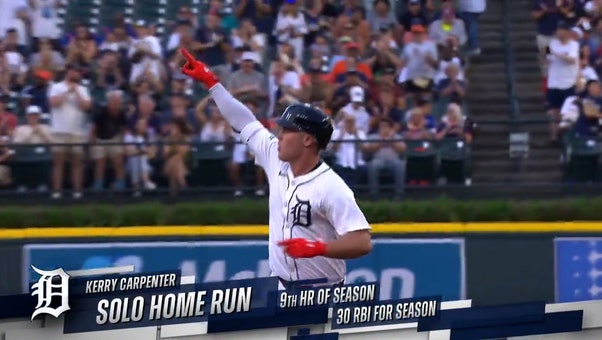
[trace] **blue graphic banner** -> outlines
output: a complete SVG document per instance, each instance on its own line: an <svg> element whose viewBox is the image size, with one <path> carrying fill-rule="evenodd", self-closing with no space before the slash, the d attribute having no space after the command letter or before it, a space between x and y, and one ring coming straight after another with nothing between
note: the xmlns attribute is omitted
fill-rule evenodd
<svg viewBox="0 0 602 340"><path fill-rule="evenodd" d="M602 299L602 238L555 238L555 273L556 295L556 302L560 303L598 299Z"/></svg>
<svg viewBox="0 0 602 340"><path fill-rule="evenodd" d="M136 272L153 272L173 270L180 270L183 276L195 276L199 283L266 277L271 275L267 259L268 255L267 241L242 241L230 242L215 242L164 242L65 244L48 244L28 245L24 247L24 273L23 292L28 292L31 281L37 278L30 265L47 271L61 266L65 271L129 265L134 265ZM464 243L462 239L450 239L434 240L430 239L410 240L376 239L371 255L356 260L348 261L347 283L380 282L380 300L399 299L436 295L441 296L444 301L465 299L465 289Z"/></svg>

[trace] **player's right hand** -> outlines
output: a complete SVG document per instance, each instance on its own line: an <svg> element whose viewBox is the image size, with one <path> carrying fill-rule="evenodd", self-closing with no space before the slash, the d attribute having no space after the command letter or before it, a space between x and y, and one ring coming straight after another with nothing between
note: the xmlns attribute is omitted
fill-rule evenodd
<svg viewBox="0 0 602 340"><path fill-rule="evenodd" d="M197 81L202 83L209 89L216 85L219 81L218 77L212 72L209 69L205 64L195 59L193 55L188 51L184 48L181 48L181 52L183 56L186 60L186 62L180 71L186 75Z"/></svg>

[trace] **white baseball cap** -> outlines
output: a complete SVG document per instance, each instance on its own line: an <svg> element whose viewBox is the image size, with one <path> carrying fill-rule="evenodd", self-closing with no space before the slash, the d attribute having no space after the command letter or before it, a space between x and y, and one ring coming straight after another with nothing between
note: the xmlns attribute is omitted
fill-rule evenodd
<svg viewBox="0 0 602 340"><path fill-rule="evenodd" d="M350 90L350 96L351 102L354 102L359 103L364 101L364 97L365 93L363 88L359 86L353 86Z"/></svg>
<svg viewBox="0 0 602 340"><path fill-rule="evenodd" d="M242 53L241 58L242 61L247 61L247 60L256 62L257 60L256 53L247 51Z"/></svg>
<svg viewBox="0 0 602 340"><path fill-rule="evenodd" d="M41 114L41 108L39 106L31 105L30 107L29 105L26 111L26 114Z"/></svg>

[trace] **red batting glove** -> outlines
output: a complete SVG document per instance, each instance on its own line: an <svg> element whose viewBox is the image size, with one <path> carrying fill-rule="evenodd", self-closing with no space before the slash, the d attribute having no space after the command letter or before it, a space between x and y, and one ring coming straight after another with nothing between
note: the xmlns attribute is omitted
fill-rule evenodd
<svg viewBox="0 0 602 340"><path fill-rule="evenodd" d="M285 253L291 257L296 258L310 258L318 256L322 256L326 254L326 244L320 241L313 241L300 238L289 239L280 241L278 245L284 248Z"/></svg>
<svg viewBox="0 0 602 340"><path fill-rule="evenodd" d="M212 72L209 69L205 64L195 59L193 55L184 48L181 48L181 52L186 60L186 64L182 67L181 71L186 75L197 81L202 83L209 89L211 88L219 82L219 78Z"/></svg>

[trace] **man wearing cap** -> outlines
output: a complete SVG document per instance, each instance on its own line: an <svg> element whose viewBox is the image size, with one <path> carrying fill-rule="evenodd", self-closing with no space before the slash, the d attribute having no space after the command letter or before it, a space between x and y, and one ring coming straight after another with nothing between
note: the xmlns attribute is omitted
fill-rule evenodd
<svg viewBox="0 0 602 340"><path fill-rule="evenodd" d="M366 109L364 105L365 101L365 92L363 88L359 86L354 86L349 89L349 96L350 102L342 108L336 118L337 121L340 121L344 116L349 115L353 116L355 119L356 127L361 131L366 134L368 133L369 127L370 116ZM340 128L339 124L336 126Z"/></svg>
<svg viewBox="0 0 602 340"><path fill-rule="evenodd" d="M16 144L49 144L53 143L52 132L51 134L50 127L46 124L40 124L40 116L42 112L41 107L32 105L26 108L26 114L27 124L19 125L15 130L13 137L13 142Z"/></svg>
<svg viewBox="0 0 602 340"><path fill-rule="evenodd" d="M434 42L427 40L425 27L421 25L413 25L411 29L412 33L412 41L405 45L402 54L402 63L405 69L400 76L400 83L404 83L406 92L418 96L429 93L432 88L438 65L438 51Z"/></svg>
<svg viewBox="0 0 602 340"><path fill-rule="evenodd" d="M265 101L268 97L266 76L262 73L255 70L255 65L257 58L256 54L253 52L243 52L241 57L240 68L232 74L228 80L227 87L228 89L234 96L247 98L259 102Z"/></svg>
<svg viewBox="0 0 602 340"><path fill-rule="evenodd" d="M129 58L132 63L132 68L130 76L130 83L133 84L142 76L147 72L151 72L156 77L160 77L161 60L163 51L159 40L157 37L153 36L147 22L143 20L138 20L135 24L137 38L132 44L128 53Z"/></svg>
<svg viewBox="0 0 602 340"><path fill-rule="evenodd" d="M51 128L56 145L53 149L53 176L52 180L53 198L60 198L63 185L63 172L67 154L71 154L71 173L74 198L80 198L83 187L83 148L82 144L87 142L87 112L93 107L89 91L86 87L80 84L81 78L81 69L75 65L68 65L65 78L62 82L55 83L50 87L48 96L51 109Z"/></svg>
<svg viewBox="0 0 602 340"><path fill-rule="evenodd" d="M48 100L48 93L49 83L52 78L52 74L45 70L39 70L34 72L33 84L25 87L21 93L22 107L27 107L30 105L39 106L43 114L47 114L50 112L50 108Z"/></svg>
<svg viewBox="0 0 602 340"><path fill-rule="evenodd" d="M370 81L373 79L373 75L371 67L366 63L360 61L360 46L355 42L349 42L345 44L345 56L346 58L336 63L333 67L331 71L331 76L330 80L333 84L339 75L347 73L348 69L350 66L354 67L357 71L363 73ZM350 62L351 59L354 62Z"/></svg>
<svg viewBox="0 0 602 340"><path fill-rule="evenodd" d="M580 69L579 64L579 59L580 47L578 42L573 39L571 30L572 26L562 21L557 28L556 35L550 42L547 58L548 62L547 91L547 109L551 119L550 126L551 139L556 141L558 137L558 125L557 120L560 119L559 112L565 100L569 97L575 94L575 87Z"/></svg>

